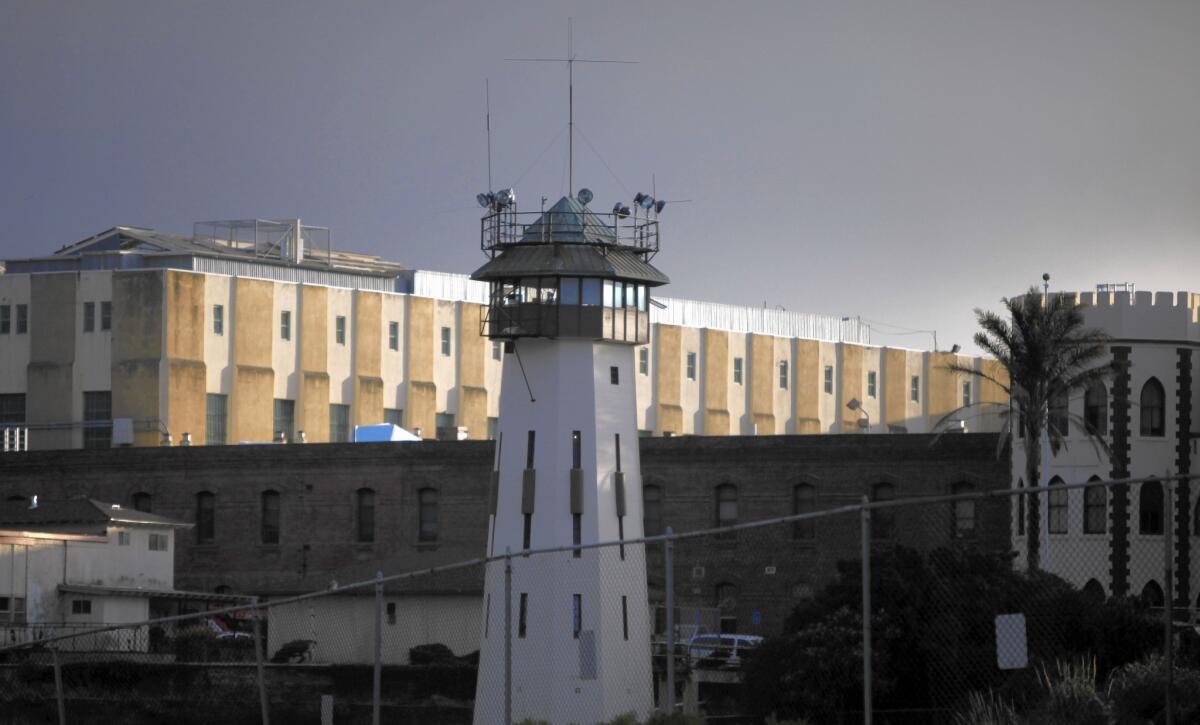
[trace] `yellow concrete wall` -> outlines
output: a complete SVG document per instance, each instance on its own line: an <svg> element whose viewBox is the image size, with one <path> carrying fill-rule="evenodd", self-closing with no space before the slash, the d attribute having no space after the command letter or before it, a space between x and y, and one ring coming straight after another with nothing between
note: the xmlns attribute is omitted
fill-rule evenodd
<svg viewBox="0 0 1200 725"><path fill-rule="evenodd" d="M730 417L728 397L728 390L732 373L732 366L729 355L728 332L706 329L702 331L704 356L703 365L704 405L703 430L697 432L707 435L728 435L730 431Z"/></svg>
<svg viewBox="0 0 1200 725"><path fill-rule="evenodd" d="M680 403L680 391L683 361L681 354L681 328L672 325L658 324L658 350L652 361L655 366L657 393L656 434L661 435L665 433L680 434L683 430L682 409Z"/></svg>
<svg viewBox="0 0 1200 725"><path fill-rule="evenodd" d="M205 323L205 275L171 270L165 273L167 386L166 425L176 442L182 441L182 433L191 433L193 445L203 445L206 441L207 408L206 401L207 369L205 363L204 327Z"/></svg>
<svg viewBox="0 0 1200 725"><path fill-rule="evenodd" d="M233 334L233 385L229 403L229 443L246 441L267 442L273 440L274 404L274 373L272 365L273 299L272 282L237 277L234 282L234 310L232 326L227 326L227 334Z"/></svg>
<svg viewBox="0 0 1200 725"><path fill-rule="evenodd" d="M848 410L846 406L851 399L856 398L861 402L865 397L864 392L863 347L858 345L843 343L841 347L841 364L840 375L836 375L839 392L839 407L842 417L842 432L859 432L857 420L861 416L854 411Z"/></svg>
<svg viewBox="0 0 1200 725"><path fill-rule="evenodd" d="M905 350L892 348L883 348L883 360L884 422L889 425L907 426L907 402L910 392L910 383L907 373L907 355Z"/></svg>
<svg viewBox="0 0 1200 725"><path fill-rule="evenodd" d="M750 399L752 424L757 426L758 435L773 435L776 431L776 423L774 413L774 391L778 381L778 372L775 367L774 337L754 334L750 336L750 351L749 371L751 391Z"/></svg>
<svg viewBox="0 0 1200 725"><path fill-rule="evenodd" d="M434 326L434 300L420 297L410 297L407 321L406 349L408 356L408 373L405 412L406 428L414 432L419 428L424 439L436 438L437 390L434 380L434 357L437 341Z"/></svg>
<svg viewBox="0 0 1200 725"><path fill-rule="evenodd" d="M303 285L300 290L299 310L297 323L300 346L300 376L298 398L296 405L296 430L305 432L307 442L327 442L329 438L329 426L330 380L327 368L328 330L327 288L308 285Z"/></svg>
<svg viewBox="0 0 1200 725"><path fill-rule="evenodd" d="M458 371L459 403L457 414L457 425L467 427L469 438L475 440L487 439L488 396L486 386L485 362L491 355L491 342L480 334L480 323L483 309L481 305L463 302L460 306L457 330L458 338L456 342Z"/></svg>
<svg viewBox="0 0 1200 725"><path fill-rule="evenodd" d="M957 356L947 352L931 352L928 356L927 389L928 401L927 412L931 428L947 414L961 406L961 390L958 384L961 375L946 367L957 360Z"/></svg>
<svg viewBox="0 0 1200 725"><path fill-rule="evenodd" d="M800 340L795 341L796 356L795 363L796 368L794 398L795 432L799 434L816 434L821 432L820 411L820 399L823 381L819 342L815 340Z"/></svg>
<svg viewBox="0 0 1200 725"><path fill-rule="evenodd" d="M353 349L354 398L351 416L353 425L366 425L382 423L383 418L384 396L383 380L381 373L381 316L382 298L380 293L356 290L354 296L352 322L354 333L352 337Z"/></svg>
<svg viewBox="0 0 1200 725"><path fill-rule="evenodd" d="M112 347L112 397L113 417L160 418L160 365L163 349L164 278L161 271L119 272L113 274ZM161 433L154 429L140 430L135 426L135 445L154 446L161 441ZM182 431L171 431L177 442Z"/></svg>

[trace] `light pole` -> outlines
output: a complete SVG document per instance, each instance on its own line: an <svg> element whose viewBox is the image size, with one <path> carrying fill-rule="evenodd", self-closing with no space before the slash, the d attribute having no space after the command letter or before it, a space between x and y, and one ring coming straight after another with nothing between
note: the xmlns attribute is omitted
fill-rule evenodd
<svg viewBox="0 0 1200 725"><path fill-rule="evenodd" d="M862 413L863 418L858 419L857 424L859 428L865 432L869 432L870 423L868 411L863 407L861 402L856 398L852 398L847 404L848 409Z"/></svg>

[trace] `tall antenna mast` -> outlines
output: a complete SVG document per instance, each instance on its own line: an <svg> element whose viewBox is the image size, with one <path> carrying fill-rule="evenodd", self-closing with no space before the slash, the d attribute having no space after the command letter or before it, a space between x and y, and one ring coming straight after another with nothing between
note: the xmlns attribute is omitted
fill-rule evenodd
<svg viewBox="0 0 1200 725"><path fill-rule="evenodd" d="M568 69L568 132L569 170L568 193L574 189L573 176L573 67L574 62L587 63L601 63L636 64L636 61L591 59L581 59L574 56L573 48L572 18L568 18L568 45L566 58L510 58L505 60L517 62L566 62Z"/></svg>
<svg viewBox="0 0 1200 725"><path fill-rule="evenodd" d="M487 156L488 184L487 188L490 193L493 190L492 181L492 157L490 127L490 85L489 80L485 77L485 123L487 139Z"/></svg>

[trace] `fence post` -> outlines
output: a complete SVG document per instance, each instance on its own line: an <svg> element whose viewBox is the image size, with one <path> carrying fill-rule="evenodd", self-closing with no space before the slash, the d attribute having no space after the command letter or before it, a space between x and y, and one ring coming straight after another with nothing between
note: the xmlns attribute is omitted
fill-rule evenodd
<svg viewBox="0 0 1200 725"><path fill-rule="evenodd" d="M864 495L862 500L861 519L862 576L863 696L863 725L872 725L872 639L871 616L871 519L868 496Z"/></svg>
<svg viewBox="0 0 1200 725"><path fill-rule="evenodd" d="M65 699L62 679L58 645L51 647L56 694L58 709L58 717L59 725L66 725Z"/></svg>
<svg viewBox="0 0 1200 725"><path fill-rule="evenodd" d="M252 600L254 607L252 611L252 617L256 669L259 691L261 718L262 725L269 725L269 718L268 695L266 688L263 655L263 646L260 621L260 610L258 606L259 600L256 595Z"/></svg>
<svg viewBox="0 0 1200 725"><path fill-rule="evenodd" d="M512 725L512 577L511 548L506 546L505 563L505 622L504 683L504 725Z"/></svg>
<svg viewBox="0 0 1200 725"><path fill-rule="evenodd" d="M672 527L667 527L666 532L668 537L664 542L665 582L665 597L666 615L665 619L666 633L666 710L669 715L675 713L675 656L676 652L674 610L673 541L673 531Z"/></svg>
<svg viewBox="0 0 1200 725"><path fill-rule="evenodd" d="M1167 671L1165 698L1165 725L1174 725L1174 709L1173 688L1174 682L1173 659L1173 624L1174 584L1173 547L1175 526L1174 504L1176 479L1168 477L1165 481L1164 561L1165 569L1164 632L1164 658Z"/></svg>
<svg viewBox="0 0 1200 725"><path fill-rule="evenodd" d="M382 644L383 618L384 603L383 598L383 575L381 571L377 571L375 589L375 631L373 677L372 718L372 725L380 725Z"/></svg>

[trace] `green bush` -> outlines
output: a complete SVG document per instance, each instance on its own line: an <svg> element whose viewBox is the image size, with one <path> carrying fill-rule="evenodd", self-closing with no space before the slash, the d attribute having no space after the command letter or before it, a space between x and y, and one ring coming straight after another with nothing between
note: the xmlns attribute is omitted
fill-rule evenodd
<svg viewBox="0 0 1200 725"><path fill-rule="evenodd" d="M1040 704L1031 714L1029 720L1032 725L1107 725L1109 719L1108 704L1096 688L1097 668L1096 658L1084 658L1072 663L1057 662L1053 670L1043 666L1038 671L1038 679L1044 693Z"/></svg>
<svg viewBox="0 0 1200 725"><path fill-rule="evenodd" d="M1140 725L1165 722L1166 667L1162 657L1154 655L1143 660L1128 664L1113 672L1109 681L1107 694L1111 704L1114 725ZM1200 722L1200 672L1187 668L1176 667L1174 671L1174 683L1175 723L1191 723Z"/></svg>

